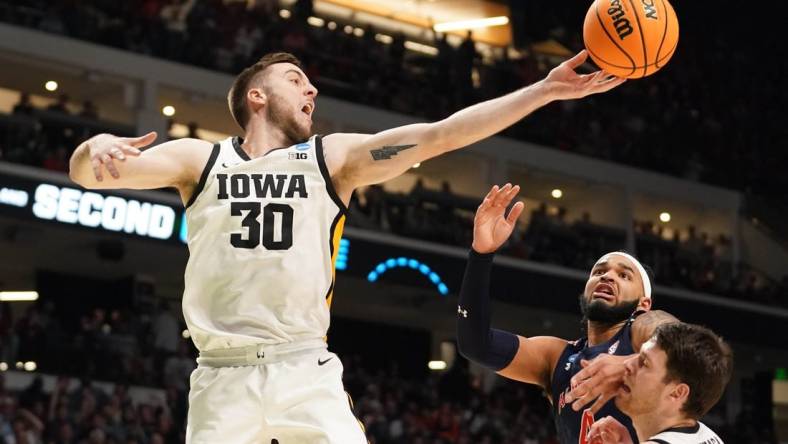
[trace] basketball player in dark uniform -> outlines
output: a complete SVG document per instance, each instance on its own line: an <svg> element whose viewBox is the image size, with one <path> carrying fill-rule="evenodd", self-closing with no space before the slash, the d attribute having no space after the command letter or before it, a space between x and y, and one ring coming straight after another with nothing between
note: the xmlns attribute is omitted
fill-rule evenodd
<svg viewBox="0 0 788 444"><path fill-rule="evenodd" d="M463 356L508 378L540 386L546 391L552 402L559 440L563 444L585 444L595 417L612 416L629 429L633 442L637 442L637 436L628 417L619 410L611 400L622 383L626 359L651 337L658 325L678 321L673 316L661 311L652 311L651 281L644 268L634 257L622 252L612 252L601 257L592 268L579 303L585 320L587 336L575 341L545 336L528 338L490 328L490 301L489 290L494 252L508 239L524 207L521 202L514 204L507 217L505 210L519 191L519 187L508 184L501 188L494 186L478 209L474 221L474 239L460 293L458 312L458 347ZM569 398L573 383L584 387ZM585 372L580 380L573 377L581 371Z"/></svg>

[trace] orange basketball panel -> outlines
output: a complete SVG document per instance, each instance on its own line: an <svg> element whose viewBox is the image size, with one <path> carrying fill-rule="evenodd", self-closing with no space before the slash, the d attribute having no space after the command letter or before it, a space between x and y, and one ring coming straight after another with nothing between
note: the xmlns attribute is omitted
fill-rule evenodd
<svg viewBox="0 0 788 444"><path fill-rule="evenodd" d="M626 53L633 61L635 66L642 66L647 63L643 57L643 47L640 35L640 26L637 20L635 11L631 4L630 0L596 0L595 8L598 17L601 17L601 22L606 33L615 47Z"/></svg>
<svg viewBox="0 0 788 444"><path fill-rule="evenodd" d="M679 24L678 19L672 6L667 0L662 0L661 3L663 3L666 11L666 15L669 19L667 24L667 28L657 62L657 66L661 68L663 66L670 60L677 47L679 39Z"/></svg>
<svg viewBox="0 0 788 444"><path fill-rule="evenodd" d="M609 37L604 28L602 22L603 18L597 15L595 4L588 9L585 19L583 30L584 43L593 61L601 68L609 72L618 76L624 76L632 73L634 68L634 62L622 49L617 47Z"/></svg>

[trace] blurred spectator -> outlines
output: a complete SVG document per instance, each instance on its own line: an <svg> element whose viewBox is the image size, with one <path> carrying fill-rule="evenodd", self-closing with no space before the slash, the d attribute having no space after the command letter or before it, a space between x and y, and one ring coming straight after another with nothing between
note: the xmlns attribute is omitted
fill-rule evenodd
<svg viewBox="0 0 788 444"><path fill-rule="evenodd" d="M195 361L188 353L188 348L185 342L179 342L177 354L169 357L165 361L163 370L164 384L175 388L179 391L184 391L188 389L188 383L191 372L196 368Z"/></svg>
<svg viewBox="0 0 788 444"><path fill-rule="evenodd" d="M98 110L93 102L89 100L85 100L83 104L82 108L79 114L79 116L90 119L98 119Z"/></svg>
<svg viewBox="0 0 788 444"><path fill-rule="evenodd" d="M16 355L15 351L17 347L16 338L13 334L14 328L10 303L6 302L0 302L0 362L16 362ZM2 390L0 390L0 396L2 396Z"/></svg>
<svg viewBox="0 0 788 444"><path fill-rule="evenodd" d="M164 300L161 300L158 308L158 312L154 318L152 326L153 338L153 346L157 355L157 362L162 362L168 357L174 354L178 349L178 344L181 338L181 334L178 321L173 314L168 303Z"/></svg>
<svg viewBox="0 0 788 444"><path fill-rule="evenodd" d="M305 21L309 16L313 15L314 8L314 4L313 0L296 0L293 11L294 11L294 17L300 20Z"/></svg>
<svg viewBox="0 0 788 444"><path fill-rule="evenodd" d="M69 168L69 160L70 154L66 148L60 145L57 149L47 154L43 161L42 166L46 169L54 171L68 172Z"/></svg>
<svg viewBox="0 0 788 444"><path fill-rule="evenodd" d="M188 126L188 132L187 137L190 138L200 138L199 135L198 130L199 132L198 124L195 122L189 122L187 128Z"/></svg>
<svg viewBox="0 0 788 444"><path fill-rule="evenodd" d="M69 113L68 106L69 100L69 96L65 94L60 94L57 99L58 100L47 107L48 110L62 113L67 114Z"/></svg>
<svg viewBox="0 0 788 444"><path fill-rule="evenodd" d="M19 102L13 106L13 114L31 115L34 109L32 104L30 100L30 93L24 92L20 94Z"/></svg>

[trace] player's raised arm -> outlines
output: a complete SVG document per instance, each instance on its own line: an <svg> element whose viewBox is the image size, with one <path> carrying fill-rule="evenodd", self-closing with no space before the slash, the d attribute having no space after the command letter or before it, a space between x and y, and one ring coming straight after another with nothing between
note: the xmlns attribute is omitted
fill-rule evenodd
<svg viewBox="0 0 788 444"><path fill-rule="evenodd" d="M621 84L625 80L612 77L601 71L584 75L574 72L587 58L587 53L583 51L552 70L545 79L509 94L468 107L438 122L408 125L388 130L372 135L346 134L335 134L325 138L326 155L332 175L342 188L354 188L391 179L401 174L413 165L449 151L467 146L495 134L512 125L539 108L555 100L569 100L607 91Z"/></svg>
<svg viewBox="0 0 788 444"><path fill-rule="evenodd" d="M514 205L506 217L505 210L519 190L519 186L507 185L502 188L493 187L477 211L474 222L474 239L460 293L457 324L458 346L460 353L468 359L496 371L503 376L525 382L548 387L552 370L567 342L554 337L539 337L527 338L503 331L490 328L491 315L489 294L493 254L509 237L524 206L520 201Z"/></svg>
<svg viewBox="0 0 788 444"><path fill-rule="evenodd" d="M153 189L167 187L176 187L181 193L182 197L189 192L191 182L196 183L203 166L206 164L212 145L208 142L195 139L180 139L164 143L148 149L142 150L156 139L156 133L152 132L140 137L133 138L119 137L108 134L100 134L82 143L74 152L70 160L69 176L76 183L88 189Z"/></svg>

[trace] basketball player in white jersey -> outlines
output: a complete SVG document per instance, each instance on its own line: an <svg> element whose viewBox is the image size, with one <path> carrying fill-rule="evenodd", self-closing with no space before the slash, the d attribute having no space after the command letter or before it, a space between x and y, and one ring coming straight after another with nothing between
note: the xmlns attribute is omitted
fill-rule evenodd
<svg viewBox="0 0 788 444"><path fill-rule="evenodd" d="M197 369L192 373L187 438L189 443L327 443L350 444L367 442L362 428L354 417L342 387L342 367L338 358L325 349L334 277L334 261L351 195L357 187L382 182L401 175L415 164L494 135L551 101L575 99L612 89L624 81L600 72L580 76L574 70L588 58L584 51L553 69L545 79L502 97L469 107L439 122L408 125L374 134L337 134L310 137L317 92L293 55L282 53L269 54L237 76L228 96L231 113L244 132L244 138L231 137L217 144L194 139L173 140L143 151L139 150L155 141L155 133L132 139L100 134L78 146L71 159L70 178L85 188L94 189L175 187L186 208L190 257L186 270L183 313L193 340L200 353Z"/></svg>
<svg viewBox="0 0 788 444"><path fill-rule="evenodd" d="M731 376L733 361L732 353L728 345L712 331L696 325L676 322L659 326L651 339L642 345L640 352L627 360L624 382L615 399L616 406L630 417L640 442L648 444L723 444L722 440L699 419L708 412L721 397ZM633 442L625 426L609 416L594 423L589 434L589 443L594 444L629 444Z"/></svg>

